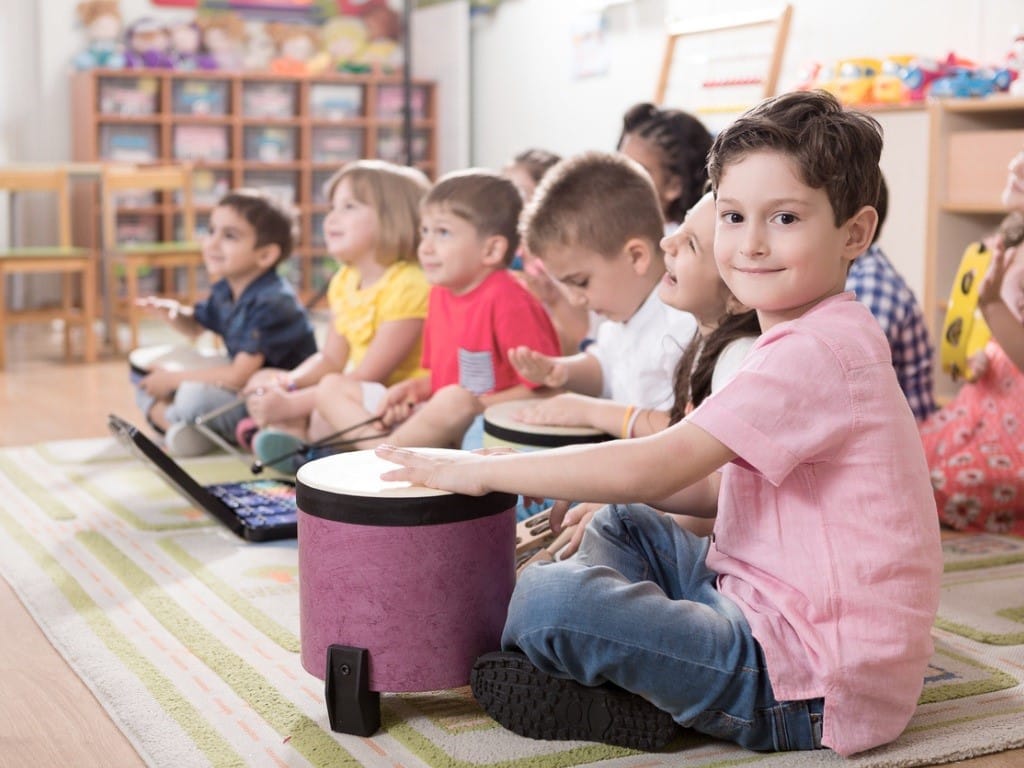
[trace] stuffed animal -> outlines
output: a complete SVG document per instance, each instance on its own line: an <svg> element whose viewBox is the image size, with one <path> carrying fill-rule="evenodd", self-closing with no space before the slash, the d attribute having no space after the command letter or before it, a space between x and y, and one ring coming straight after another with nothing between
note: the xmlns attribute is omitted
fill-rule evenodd
<svg viewBox="0 0 1024 768"><path fill-rule="evenodd" d="M245 29L243 20L232 12L215 12L198 16L197 21L202 33L202 45L215 62L218 69L227 70L240 70L244 60Z"/></svg>
<svg viewBox="0 0 1024 768"><path fill-rule="evenodd" d="M323 48L309 63L309 70L314 73L334 70L358 73L369 71L370 67L363 62L362 55L368 43L367 28L359 17L338 15L330 19L322 25L320 32Z"/></svg>
<svg viewBox="0 0 1024 768"><path fill-rule="evenodd" d="M267 23L266 32L275 44L277 55L270 61L270 71L277 74L304 75L309 73L309 62L313 59L320 47L319 31L313 26L280 22Z"/></svg>
<svg viewBox="0 0 1024 768"><path fill-rule="evenodd" d="M172 24L168 28L171 52L171 58L175 69L188 70L211 70L217 68L217 63L213 57L202 49L202 33L197 22L193 19Z"/></svg>
<svg viewBox="0 0 1024 768"><path fill-rule="evenodd" d="M167 29L153 18L143 17L130 24L125 34L125 59L127 68L172 68L173 62L170 51L170 39Z"/></svg>
<svg viewBox="0 0 1024 768"><path fill-rule="evenodd" d="M77 69L108 68L120 68L125 65L124 48L121 41L122 19L117 0L82 0L77 7L77 15L85 30L87 41L87 47L74 57L74 65Z"/></svg>

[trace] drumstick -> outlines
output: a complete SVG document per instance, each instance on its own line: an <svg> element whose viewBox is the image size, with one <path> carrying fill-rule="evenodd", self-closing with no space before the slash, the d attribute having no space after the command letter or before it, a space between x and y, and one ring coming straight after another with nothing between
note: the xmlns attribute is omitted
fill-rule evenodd
<svg viewBox="0 0 1024 768"><path fill-rule="evenodd" d="M334 447L340 447L353 444L370 437L362 437L350 440L337 441L334 439L351 431L378 421L380 417L376 415L310 443L303 443L298 447L266 461L256 460L251 463L250 470L253 474L260 474L267 465L271 465L293 456L315 448ZM390 433L386 432L377 436L384 436Z"/></svg>

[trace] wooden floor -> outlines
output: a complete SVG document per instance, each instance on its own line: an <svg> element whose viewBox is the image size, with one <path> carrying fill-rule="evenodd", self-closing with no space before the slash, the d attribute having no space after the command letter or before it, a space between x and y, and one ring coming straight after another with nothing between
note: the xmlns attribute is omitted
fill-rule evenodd
<svg viewBox="0 0 1024 768"><path fill-rule="evenodd" d="M0 625L3 629L0 658L0 766L73 766L77 768L128 768L145 765L82 682L54 650L4 580L0 578ZM135 419L127 362L107 356L96 364L64 363L57 335L27 325L8 331L8 362L6 370L0 371L0 446L20 445L41 441L102 436L106 434L105 416L112 411ZM956 763L960 768L1020 768L1024 763L1024 748Z"/></svg>

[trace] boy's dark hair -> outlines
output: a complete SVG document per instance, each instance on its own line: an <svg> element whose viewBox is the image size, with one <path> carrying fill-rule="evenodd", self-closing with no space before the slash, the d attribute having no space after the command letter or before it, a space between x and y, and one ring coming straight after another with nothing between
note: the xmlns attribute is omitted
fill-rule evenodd
<svg viewBox="0 0 1024 768"><path fill-rule="evenodd" d="M683 221L688 210L702 197L707 176L707 155L712 143L712 136L700 120L686 112L675 109L663 109L651 103L644 102L634 105L624 114L622 130L616 147L620 149L627 134L635 135L654 144L661 151L664 172L681 179L682 189L681 196L670 204L667 216L672 221Z"/></svg>
<svg viewBox="0 0 1024 768"><path fill-rule="evenodd" d="M249 223L255 231L257 247L273 244L278 245L280 253L275 266L291 255L296 235L294 218L277 200L257 189L241 188L227 193L218 201L217 205L233 209Z"/></svg>
<svg viewBox="0 0 1024 768"><path fill-rule="evenodd" d="M516 186L505 177L488 169L473 168L445 174L428 192L422 203L422 209L436 207L445 209L470 223L481 237L496 235L504 237L508 243L505 255L505 265L510 264L519 246L518 221L522 208L522 197Z"/></svg>
<svg viewBox="0 0 1024 768"><path fill-rule="evenodd" d="M888 206L888 190L884 175L880 174L880 182L878 198L874 206L878 215L878 221L872 242L873 245L879 239L882 228L887 216Z"/></svg>
<svg viewBox="0 0 1024 768"><path fill-rule="evenodd" d="M709 154L708 169L715 195L725 169L752 153L762 151L778 152L790 158L803 182L811 188L825 190L832 207L836 226L840 226L865 205L875 207L879 200L881 173L878 165L882 146L882 132L879 123L872 117L843 107L833 95L823 90L793 92L767 99L745 113L718 134Z"/></svg>
<svg viewBox="0 0 1024 768"><path fill-rule="evenodd" d="M419 205L430 186L427 177L418 169L375 159L363 159L348 163L329 178L323 187L327 200L332 202L336 190L343 180L348 179L354 198L375 210L378 219L377 261L386 267L398 260L415 262L420 235Z"/></svg>
<svg viewBox="0 0 1024 768"><path fill-rule="evenodd" d="M616 257L631 238L641 237L651 242L656 252L660 254L660 241L664 234L664 225L657 193L649 176L641 166L623 155L592 151L561 161L546 174L525 211L519 228L529 252L542 258L545 250L555 247L582 247L608 258Z"/></svg>
<svg viewBox="0 0 1024 768"><path fill-rule="evenodd" d="M547 150L536 148L532 148L523 151L513 157L513 163L523 167L535 183L539 183L547 171L561 160L560 156Z"/></svg>
<svg viewBox="0 0 1024 768"><path fill-rule="evenodd" d="M760 336L761 330L756 311L748 310L737 314L727 314L718 325L702 342L698 332L683 353L676 365L673 376L674 401L670 411L670 425L682 420L687 413L689 403L696 409L711 393L712 380L715 366L721 353L732 341L744 337Z"/></svg>

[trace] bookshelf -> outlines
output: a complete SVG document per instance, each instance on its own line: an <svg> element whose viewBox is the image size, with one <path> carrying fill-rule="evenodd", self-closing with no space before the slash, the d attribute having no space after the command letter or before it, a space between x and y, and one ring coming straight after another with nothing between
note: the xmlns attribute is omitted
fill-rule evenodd
<svg viewBox="0 0 1024 768"><path fill-rule="evenodd" d="M322 223L328 207L321 185L346 162L370 156L404 164L403 120L404 90L399 76L355 75L292 76L258 72L192 72L168 70L97 70L72 73L73 160L85 162L146 162L187 161L193 164L197 229L202 234L212 205L228 189L241 186L261 188L296 210L299 236L295 254L281 268L305 300L322 289L335 267L323 248ZM174 239L180 227L180 216L174 199L123 199L118 210L118 226L137 240ZM410 90L414 164L432 178L437 174L436 86L430 81L414 80ZM75 185L76 241L96 245L99 240L99 197L94 185Z"/></svg>

